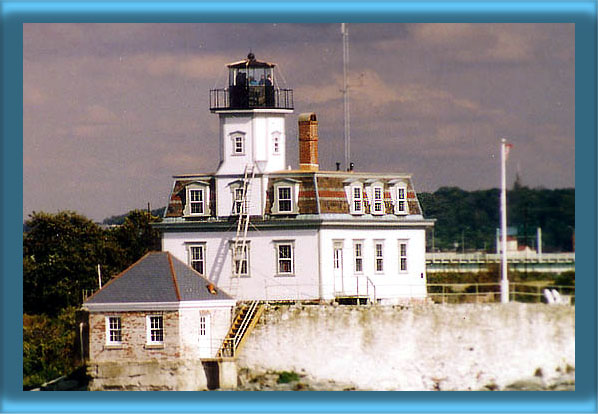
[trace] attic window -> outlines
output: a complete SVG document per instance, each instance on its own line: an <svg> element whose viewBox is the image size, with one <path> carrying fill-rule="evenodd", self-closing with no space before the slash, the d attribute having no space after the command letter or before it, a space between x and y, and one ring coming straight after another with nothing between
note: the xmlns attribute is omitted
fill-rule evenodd
<svg viewBox="0 0 598 414"><path fill-rule="evenodd" d="M284 179L274 183L273 190L274 199L272 203L271 213L276 214L298 214L297 197L299 193L299 182L294 180Z"/></svg>
<svg viewBox="0 0 598 414"><path fill-rule="evenodd" d="M407 187L405 183L400 183L396 185L395 214L408 214L407 197Z"/></svg>
<svg viewBox="0 0 598 414"><path fill-rule="evenodd" d="M352 203L351 208L352 206L352 214L362 214L363 212L363 190L361 186L355 186L351 188L352 192Z"/></svg>
<svg viewBox="0 0 598 414"><path fill-rule="evenodd" d="M209 215L209 187L208 183L200 182L194 182L186 186L186 202L183 212L184 216L204 216Z"/></svg>
<svg viewBox="0 0 598 414"><path fill-rule="evenodd" d="M278 207L279 205L278 212L292 212L292 206L291 187L278 187Z"/></svg>
<svg viewBox="0 0 598 414"><path fill-rule="evenodd" d="M189 199L191 214L204 214L204 193L203 189L197 189L195 190L190 190L189 193L190 196Z"/></svg>
<svg viewBox="0 0 598 414"><path fill-rule="evenodd" d="M372 214L374 214L379 215L384 214L383 195L383 187L379 186L374 186L372 192L373 190L373 210Z"/></svg>

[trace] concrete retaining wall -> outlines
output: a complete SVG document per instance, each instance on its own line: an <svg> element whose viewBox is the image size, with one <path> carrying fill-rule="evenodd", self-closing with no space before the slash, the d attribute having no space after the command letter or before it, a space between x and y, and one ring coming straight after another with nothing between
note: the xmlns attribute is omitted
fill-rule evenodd
<svg viewBox="0 0 598 414"><path fill-rule="evenodd" d="M508 304L421 305L409 307L348 307L314 306L269 307L239 355L238 367L256 370L293 371L306 374L317 380L330 380L353 384L359 389L386 390L474 390L495 386L501 388L520 379L541 374L546 381L575 366L575 307L512 303Z"/></svg>

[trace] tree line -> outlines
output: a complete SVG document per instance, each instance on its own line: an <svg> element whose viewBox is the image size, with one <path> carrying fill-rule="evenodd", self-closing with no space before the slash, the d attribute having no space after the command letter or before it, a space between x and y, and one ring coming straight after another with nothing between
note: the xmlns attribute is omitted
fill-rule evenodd
<svg viewBox="0 0 598 414"><path fill-rule="evenodd" d="M497 189L466 191L456 187L443 187L432 193L422 193L418 195L423 211L424 217L437 219L434 229L429 231L427 237L427 251L476 251L496 252L496 229L500 227L500 191ZM575 189L547 189L539 188L533 189L520 184L520 180L516 180L514 187L507 192L507 219L509 227L516 227L519 244L536 248L536 229L540 226L542 235L542 251L547 252L574 251L575 212Z"/></svg>

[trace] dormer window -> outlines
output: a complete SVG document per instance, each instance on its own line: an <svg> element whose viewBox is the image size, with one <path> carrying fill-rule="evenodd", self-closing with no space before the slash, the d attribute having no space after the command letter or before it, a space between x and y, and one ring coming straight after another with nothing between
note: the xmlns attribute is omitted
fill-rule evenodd
<svg viewBox="0 0 598 414"><path fill-rule="evenodd" d="M186 186L186 203L184 207L184 216L204 216L209 215L209 206L208 202L209 198L209 187L208 183L200 182L195 182Z"/></svg>
<svg viewBox="0 0 598 414"><path fill-rule="evenodd" d="M406 187L402 185L397 187L396 213L399 214L407 214Z"/></svg>
<svg viewBox="0 0 598 414"><path fill-rule="evenodd" d="M385 214L384 213L383 187L381 186L374 186L372 187L373 199L373 203L372 214L377 215Z"/></svg>
<svg viewBox="0 0 598 414"><path fill-rule="evenodd" d="M299 182L291 179L281 179L273 184L273 193L274 199L272 203L271 213L276 214L299 214L297 203L297 199L299 191Z"/></svg>
<svg viewBox="0 0 598 414"><path fill-rule="evenodd" d="M243 188L235 188L234 191L234 199L233 214L238 215L245 212L244 211L244 192Z"/></svg>
<svg viewBox="0 0 598 414"><path fill-rule="evenodd" d="M205 209L204 208L204 189L193 189L189 191L189 195L190 211L192 215L199 214L204 214Z"/></svg>
<svg viewBox="0 0 598 414"><path fill-rule="evenodd" d="M361 186L355 186L351 188L352 190L352 206L351 204L352 209L351 213L354 214L362 214L364 210L363 199L363 190Z"/></svg>
<svg viewBox="0 0 598 414"><path fill-rule="evenodd" d="M292 204L291 187L278 187L278 211L282 213L283 212L292 212Z"/></svg>
<svg viewBox="0 0 598 414"><path fill-rule="evenodd" d="M241 132L236 132L231 134L232 154L238 156L245 155L245 134Z"/></svg>
<svg viewBox="0 0 598 414"><path fill-rule="evenodd" d="M404 215L409 214L409 211L407 199L407 183L402 180L390 181L392 191L392 195L394 199L394 214L400 215Z"/></svg>

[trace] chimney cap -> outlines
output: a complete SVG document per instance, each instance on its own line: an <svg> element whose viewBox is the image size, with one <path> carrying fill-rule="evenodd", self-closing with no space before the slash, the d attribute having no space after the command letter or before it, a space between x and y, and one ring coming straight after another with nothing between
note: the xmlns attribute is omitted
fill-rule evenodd
<svg viewBox="0 0 598 414"><path fill-rule="evenodd" d="M317 120L315 112L311 112L309 113L303 113L299 115L298 120L299 122L312 121L317 121Z"/></svg>

